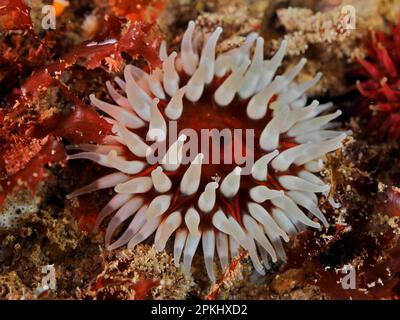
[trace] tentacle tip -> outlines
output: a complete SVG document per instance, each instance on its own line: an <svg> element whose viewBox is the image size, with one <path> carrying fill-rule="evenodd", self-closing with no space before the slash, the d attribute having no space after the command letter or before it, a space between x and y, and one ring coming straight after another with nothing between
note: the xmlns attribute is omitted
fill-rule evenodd
<svg viewBox="0 0 400 320"><path fill-rule="evenodd" d="M262 266L261 270L259 267L257 270L257 271L261 276L265 276L266 275L266 271Z"/></svg>
<svg viewBox="0 0 400 320"><path fill-rule="evenodd" d="M240 176L242 171L242 168L238 166L236 168L235 166L234 172L236 176Z"/></svg>
<svg viewBox="0 0 400 320"><path fill-rule="evenodd" d="M135 247L137 243L133 243L129 242L127 246L127 247L129 250L133 250Z"/></svg>
<svg viewBox="0 0 400 320"><path fill-rule="evenodd" d="M215 275L209 275L210 282L214 285L216 283L216 279Z"/></svg>
<svg viewBox="0 0 400 320"><path fill-rule="evenodd" d="M312 227L317 228L315 229L320 229L321 228L321 224L317 222L313 222Z"/></svg>
<svg viewBox="0 0 400 320"><path fill-rule="evenodd" d="M219 183L215 181L211 181L213 182L210 182L210 185L213 190L215 190L219 187Z"/></svg>

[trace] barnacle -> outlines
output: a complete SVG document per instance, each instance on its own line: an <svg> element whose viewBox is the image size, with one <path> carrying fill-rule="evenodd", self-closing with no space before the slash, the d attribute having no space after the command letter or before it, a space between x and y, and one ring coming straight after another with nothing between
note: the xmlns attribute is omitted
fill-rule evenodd
<svg viewBox="0 0 400 320"><path fill-rule="evenodd" d="M164 42L160 49L161 69L155 69L149 74L134 65L127 65L124 70L124 79L114 78L126 97L109 82L105 83L114 103L104 102L91 95L92 104L107 115L107 119L113 126L113 135L107 136L102 144L84 144L68 146L70 150L83 151L69 155L69 159L88 159L117 171L67 195L71 198L106 188L114 188L116 194L100 212L96 225L97 230L105 218L116 212L108 224L105 237L106 248L111 250L127 244L131 249L155 233L155 248L162 251L171 236L175 232L174 261L178 267L183 252L183 270L189 275L194 254L201 240L207 274L215 282L213 263L216 248L223 270L228 266L229 258L236 255L240 246L247 250L256 270L263 275L270 266L270 262L285 261L286 257L282 242L307 227L319 228L320 224L311 218L316 217L327 227L328 222L318 207L317 193L329 193L329 186L313 173L323 169L323 155L341 147L346 134L332 129L334 125L331 121L340 115L341 111L320 115L332 107L330 103L319 105L318 100L307 104L306 91L317 83L322 74L318 74L311 80L297 85L293 80L307 61L302 58L296 66L282 74L275 76L284 56L287 44L284 40L271 60L264 60L264 40L255 33L249 34L242 46L216 56L216 45L223 28L217 27L214 32L206 36L200 51L201 37L194 22L190 22L183 36L180 52L168 53ZM204 129L208 129L205 141L213 142L192 155L193 143L203 144ZM223 143L215 140L214 129L235 134L224 136ZM117 229L125 223L130 225L119 235ZM253 132L256 143L252 145L247 133ZM161 146L169 140L169 147L163 151ZM246 131L246 139L239 135Z"/></svg>

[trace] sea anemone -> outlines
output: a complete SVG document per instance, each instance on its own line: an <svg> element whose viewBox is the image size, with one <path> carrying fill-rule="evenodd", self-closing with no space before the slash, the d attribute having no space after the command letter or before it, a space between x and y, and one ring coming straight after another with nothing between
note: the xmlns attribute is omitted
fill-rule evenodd
<svg viewBox="0 0 400 320"><path fill-rule="evenodd" d="M318 207L317 193L327 194L330 188L315 173L323 168L325 154L341 147L346 134L333 130L334 124L329 122L340 115L341 111L320 115L332 107L331 103L320 105L316 100L307 105L306 91L317 83L322 74L300 85L292 82L307 61L303 58L292 68L281 75L274 77L284 57L287 42L282 40L281 46L270 60L264 60L264 40L255 33L249 34L242 45L227 52L216 55L216 45L223 28L217 27L214 32L203 37L195 28L195 22L190 21L181 41L181 51L168 54L165 41L160 48L161 69L155 69L149 74L134 65L127 65L124 70L124 79L114 78L120 92L109 82L105 83L114 103L103 102L90 94L92 104L107 115L106 119L113 125L112 133L101 145L87 144L68 146L83 151L69 156L69 159L89 159L103 166L116 169L115 173L109 174L67 196L71 198L106 188L114 188L116 194L100 212L96 225L97 230L106 217L116 212L108 224L105 235L105 247L111 250L127 244L130 249L155 234L154 243L157 250L163 250L171 235L176 233L173 248L174 262L178 267L183 252L183 271L190 275L192 260L201 239L206 268L209 278L215 282L213 263L216 248L223 270L228 266L229 259L237 254L240 246L247 250L255 268L262 275L272 262L285 261L286 257L282 242L307 227L320 228L320 224L311 218L316 217L327 227L328 222ZM200 144L200 136L204 139L204 129L208 129L205 140L215 138L215 130L234 132L234 137L226 135L220 144L215 139L200 152L192 154L194 144ZM171 144L163 152L160 146L168 140ZM181 134L174 136L172 123ZM257 143L251 144L251 133ZM235 154L233 162L226 158ZM156 152L159 161L154 161Z"/></svg>
<svg viewBox="0 0 400 320"><path fill-rule="evenodd" d="M367 79L357 83L357 87L364 98L360 105L360 111L359 115L363 118L367 118L369 122L369 129L378 129L379 134L383 137L387 137L392 140L396 140L400 138L400 80L398 68L400 61L400 21L396 26L390 25L391 32L387 33L380 31L374 33L367 45L368 50L366 59L360 59L359 62L363 67Z"/></svg>

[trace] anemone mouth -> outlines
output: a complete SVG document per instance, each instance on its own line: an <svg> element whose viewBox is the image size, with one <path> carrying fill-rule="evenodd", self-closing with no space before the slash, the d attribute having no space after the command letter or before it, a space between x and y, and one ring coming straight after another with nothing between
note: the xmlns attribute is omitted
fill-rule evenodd
<svg viewBox="0 0 400 320"><path fill-rule="evenodd" d="M292 81L306 63L304 58L297 65L280 76L274 76L284 56L286 41L270 60L264 60L263 39L251 33L240 48L215 56L215 48L222 29L218 27L206 40L200 53L197 42L193 40L195 25L191 21L182 39L181 52L167 55L165 43L159 48L164 67L149 74L129 64L124 71L124 80L116 77L115 81L125 95L120 93L108 82L107 88L115 104L104 102L91 95L92 104L106 114L108 121L113 124L113 135L107 137L102 145L81 145L74 147L84 152L69 155L69 159L89 159L107 167L114 168L115 172L73 192L68 198L105 188L114 188L116 194L100 213L96 225L97 229L104 219L116 212L108 224L105 237L106 248L113 249L127 244L130 249L155 233L155 245L158 250L163 250L169 238L174 234L174 261L178 266L183 254L183 270L189 274L193 257L201 240L207 272L211 280L216 281L213 266L214 255L217 250L222 268L226 268L230 257L235 256L240 246L248 250L255 269L263 275L269 264L286 258L282 243L307 226L319 228L320 224L311 218L318 218L326 227L328 223L318 207L317 193L327 193L330 187L314 174L322 169L324 154L339 148L346 134L329 129L330 121L340 115L339 111L321 116L332 104L320 105L316 100L306 106L307 100L304 93L320 79L320 74L310 81L294 85ZM226 131L231 135L216 142L209 130ZM128 227L120 235L117 231L119 226L129 221ZM208 142L205 148L197 149L203 142L205 129ZM253 140L237 135L249 132ZM191 148L193 141L197 147L195 153ZM253 46L254 50L250 61L250 50Z"/></svg>

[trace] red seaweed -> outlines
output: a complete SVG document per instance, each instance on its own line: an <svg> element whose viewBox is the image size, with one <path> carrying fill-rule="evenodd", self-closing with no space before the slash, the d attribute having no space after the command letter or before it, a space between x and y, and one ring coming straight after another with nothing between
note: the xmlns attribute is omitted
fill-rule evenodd
<svg viewBox="0 0 400 320"><path fill-rule="evenodd" d="M4 192L0 196L0 204L4 201L5 197L15 188L13 187L24 185L31 191L32 196L35 192L38 184L46 179L48 175L48 172L45 167L61 161L64 159L64 148L60 141L52 136L47 136L41 140L33 139L25 143L21 141L20 144L14 145L14 150L11 150L11 153L5 153L1 160L5 166L13 166L15 171L5 179L0 180L0 185Z"/></svg>
<svg viewBox="0 0 400 320"><path fill-rule="evenodd" d="M121 0L109 0L113 11L118 15L127 17L129 20L134 21L141 20L154 22L157 17L162 10L164 5L164 1L156 0L133 0L129 1Z"/></svg>
<svg viewBox="0 0 400 320"><path fill-rule="evenodd" d="M30 9L24 4L23 0L0 0L0 28L7 30L29 30L33 29L30 14Z"/></svg>
<svg viewBox="0 0 400 320"><path fill-rule="evenodd" d="M17 185L26 184L33 192L37 182L41 181L46 177L44 166L49 161L55 162L64 159L64 153L60 142L56 137L66 138L71 143L94 142L100 142L109 131L111 126L91 107L84 104L60 79L62 73L76 65L80 65L87 69L101 68L108 72L120 71L124 63L121 53L128 53L134 60L142 56L148 63L149 69L160 64L156 50L159 44L159 36L154 32L153 24L140 21L133 21L125 29L126 19L106 14L102 28L92 41L86 41L78 45L63 57L53 62L35 68L38 64L33 65L32 75L25 79L20 89L14 87L13 92L6 97L4 106L0 111L0 144L0 182L3 189L0 203ZM19 30L28 32L37 40L32 29L32 24L29 14L29 8L20 0L0 0L0 24L4 31ZM32 113L32 104L35 99L41 99L41 95L51 88L58 88L66 104L73 106L66 110L55 112L44 112L39 115ZM29 63L40 51L33 52L25 62L18 61L13 55L0 58L0 67L11 72L5 79L10 78L16 79L24 77L29 71ZM49 158L49 152L54 149L57 156ZM40 42L41 46L37 50L45 49L45 44ZM14 161L16 165L10 166Z"/></svg>

